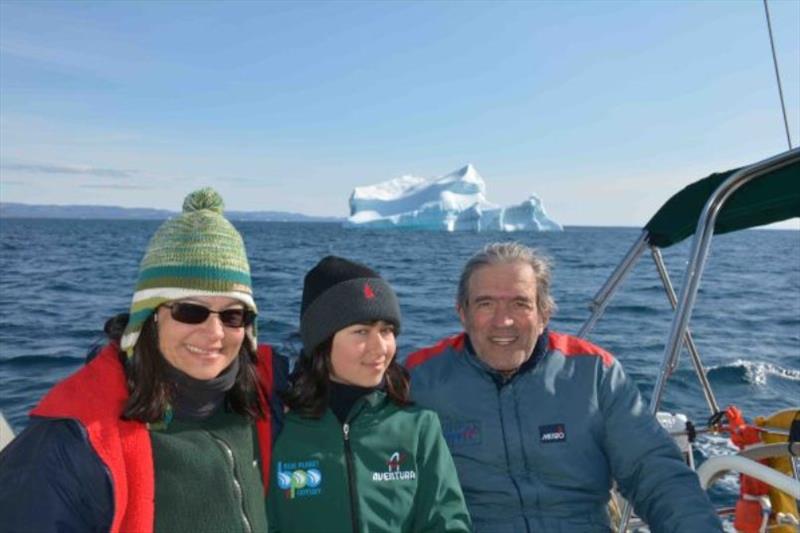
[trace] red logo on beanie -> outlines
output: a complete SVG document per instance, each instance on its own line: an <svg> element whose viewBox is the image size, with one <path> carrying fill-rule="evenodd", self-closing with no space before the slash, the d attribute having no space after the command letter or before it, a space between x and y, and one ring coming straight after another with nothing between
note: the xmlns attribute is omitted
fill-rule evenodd
<svg viewBox="0 0 800 533"><path fill-rule="evenodd" d="M372 289L368 283L364 283L364 296L368 299L372 299L376 296Z"/></svg>

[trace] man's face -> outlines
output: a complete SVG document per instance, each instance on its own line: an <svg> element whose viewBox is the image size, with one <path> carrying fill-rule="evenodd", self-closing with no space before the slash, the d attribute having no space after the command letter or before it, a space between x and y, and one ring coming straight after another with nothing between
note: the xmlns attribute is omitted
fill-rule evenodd
<svg viewBox="0 0 800 533"><path fill-rule="evenodd" d="M513 373L530 357L538 338L545 326L545 321L537 311L536 279L533 269L529 264L521 262L482 266L470 276L468 287L469 298L466 307L459 305L458 312L463 325L479 358L495 370L506 373Z"/></svg>

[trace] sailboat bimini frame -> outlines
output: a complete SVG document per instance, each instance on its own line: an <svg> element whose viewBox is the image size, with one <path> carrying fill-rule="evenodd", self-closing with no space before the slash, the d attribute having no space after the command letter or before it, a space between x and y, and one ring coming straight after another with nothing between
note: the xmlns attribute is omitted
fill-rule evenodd
<svg viewBox="0 0 800 533"><path fill-rule="evenodd" d="M586 337L604 312L614 295L645 251L649 248L669 301L674 309L672 324L663 357L662 364L650 402L650 411L655 414L658 409L667 380L677 366L681 345L686 344L705 396L711 414L717 413L719 408L688 326L695 302L701 277L707 261L716 220L722 208L735 192L748 183L768 175L787 166L796 165L800 170L800 148L796 148L734 172L709 196L697 222L690 259L683 278L680 296L676 296L658 245L649 243L651 233L645 229L603 286L592 300L590 307L592 312L577 334L580 337ZM797 178L800 187L800 173Z"/></svg>
<svg viewBox="0 0 800 533"><path fill-rule="evenodd" d="M769 223L800 215L800 147L723 175L713 175L688 187L671 198L648 224L620 263L592 300L590 307L591 314L578 332L578 337L586 337L604 312L616 292L644 253L649 248L667 297L674 311L670 332L664 350L661 366L649 405L652 414L657 414L668 379L678 365L681 348L685 344L689 354L711 415L719 413L720 409L688 326L695 303L700 281L709 256L711 240L715 232L725 232ZM796 498L800 497L800 483L797 479L797 471L790 477L759 464L746 457L736 456L732 461L721 456L705 462L698 472L707 483L711 483L723 471L737 469L787 491ZM680 296L676 297L672 283L661 253L659 242L667 246L683 240L690 233L683 230L687 223L695 227L690 259L682 280ZM756 216L747 212L747 202L739 202L720 229L716 227L719 215L737 191L762 178L772 179L781 171L778 182L747 198L754 200ZM620 517L619 531L626 531L631 517L631 506L626 502ZM710 191L698 216L691 206L703 200L704 188ZM672 216L680 219L678 225L660 224ZM664 234L654 237L651 228L659 225ZM783 202L773 202L773 196L786 195Z"/></svg>

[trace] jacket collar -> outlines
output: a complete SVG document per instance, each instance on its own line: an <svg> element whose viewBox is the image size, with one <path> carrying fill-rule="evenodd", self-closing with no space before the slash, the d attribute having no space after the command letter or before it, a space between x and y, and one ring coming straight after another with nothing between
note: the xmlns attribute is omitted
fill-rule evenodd
<svg viewBox="0 0 800 533"><path fill-rule="evenodd" d="M351 423L367 411L374 411L380 409L386 404L390 402L386 393L382 389L377 389L357 400L350 410L346 422ZM322 421L326 423L332 423L341 426L340 422L329 406L325 410L320 419L301 416L291 411L288 412L287 420L291 419L295 422L305 425L312 425Z"/></svg>

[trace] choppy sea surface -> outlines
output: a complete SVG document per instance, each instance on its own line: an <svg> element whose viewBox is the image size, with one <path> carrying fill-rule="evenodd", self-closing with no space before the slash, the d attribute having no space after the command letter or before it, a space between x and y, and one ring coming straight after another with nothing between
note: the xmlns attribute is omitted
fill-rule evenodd
<svg viewBox="0 0 800 533"><path fill-rule="evenodd" d="M514 239L543 250L555 260L553 291L559 307L550 328L575 334L589 314L588 303L639 235L638 228L571 227L560 233L448 233L344 229L335 224L236 222L246 242L259 311L259 341L281 345L297 327L303 276L323 255L336 254L366 263L381 272L398 291L403 314L403 331L398 340L402 355L461 329L454 310L455 287L461 267L472 253L490 241ZM82 366L88 348L103 340L102 327L107 318L128 308L140 259L159 221L4 219L0 221L0 409L17 432L27 424L27 413L55 382ZM690 325L720 405L737 404L749 418L800 403L800 231L751 230L716 237ZM670 326L671 310L649 255L644 255L589 338L614 353L648 398L652 391ZM662 409L683 412L702 426L709 413L686 353L670 380ZM677 291L681 282L691 239L663 251Z"/></svg>

